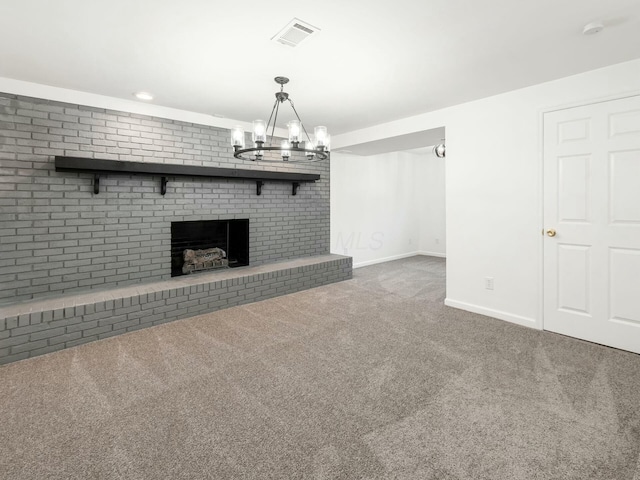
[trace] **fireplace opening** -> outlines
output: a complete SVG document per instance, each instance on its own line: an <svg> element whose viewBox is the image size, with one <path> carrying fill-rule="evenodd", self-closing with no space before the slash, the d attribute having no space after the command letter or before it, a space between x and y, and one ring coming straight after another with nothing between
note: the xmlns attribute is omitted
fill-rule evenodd
<svg viewBox="0 0 640 480"><path fill-rule="evenodd" d="M171 222L171 277L224 268L231 268L249 265L249 219L235 219L233 220L216 220Z"/></svg>

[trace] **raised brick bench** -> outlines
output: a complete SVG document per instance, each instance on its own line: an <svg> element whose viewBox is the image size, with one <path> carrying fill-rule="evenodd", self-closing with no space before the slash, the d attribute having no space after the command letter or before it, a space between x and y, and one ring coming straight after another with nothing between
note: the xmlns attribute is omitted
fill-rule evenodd
<svg viewBox="0 0 640 480"><path fill-rule="evenodd" d="M139 329L238 305L258 301L348 279L352 277L352 258L338 255L323 255L251 267L246 267L180 277L160 282L21 303L0 308L0 364L32 357Z"/></svg>

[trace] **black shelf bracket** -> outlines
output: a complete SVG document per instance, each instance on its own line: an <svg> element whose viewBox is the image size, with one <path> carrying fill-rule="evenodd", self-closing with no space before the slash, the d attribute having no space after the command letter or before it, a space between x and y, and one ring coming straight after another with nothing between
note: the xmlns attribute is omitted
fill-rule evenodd
<svg viewBox="0 0 640 480"><path fill-rule="evenodd" d="M262 188L264 184L264 182L262 181L256 181L256 195L260 196L262 192Z"/></svg>
<svg viewBox="0 0 640 480"><path fill-rule="evenodd" d="M94 194L99 194L100 188L100 175L96 174L94 174L94 178L93 185L94 189L93 190Z"/></svg>
<svg viewBox="0 0 640 480"><path fill-rule="evenodd" d="M167 177L163 176L161 178L161 195L165 196L164 195L166 194L167 186L167 181L168 183Z"/></svg>
<svg viewBox="0 0 640 480"><path fill-rule="evenodd" d="M298 182L293 182L292 185L292 194L293 196L297 195L297 191L300 186L300 183Z"/></svg>

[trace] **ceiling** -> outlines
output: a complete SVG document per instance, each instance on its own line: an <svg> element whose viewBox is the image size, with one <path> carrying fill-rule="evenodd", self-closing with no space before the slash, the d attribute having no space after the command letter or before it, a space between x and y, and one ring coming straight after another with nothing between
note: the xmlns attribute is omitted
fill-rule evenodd
<svg viewBox="0 0 640 480"><path fill-rule="evenodd" d="M277 86L272 79L279 74L292 78L286 87L306 125L326 124L332 134L342 133L640 57L640 2L636 0L404 0L244 1L187 0L1 0L0 5L0 76L132 100L132 92L146 90L155 94L154 104L245 121L268 118ZM321 32L292 49L269 40L294 17L321 28ZM582 27L593 20L602 20L607 27L599 35L582 36ZM293 115L288 111L281 118L286 121Z"/></svg>

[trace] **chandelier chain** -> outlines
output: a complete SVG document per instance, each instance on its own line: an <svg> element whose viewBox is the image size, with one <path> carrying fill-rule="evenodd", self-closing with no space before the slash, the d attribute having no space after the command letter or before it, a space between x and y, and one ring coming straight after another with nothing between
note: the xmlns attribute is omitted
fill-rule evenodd
<svg viewBox="0 0 640 480"><path fill-rule="evenodd" d="M272 109L271 114L267 123L266 129L265 131L265 135L267 134L269 125L270 125L272 117L273 117L274 111L276 111L276 107L278 106L279 101L277 98ZM272 133L271 140L271 144L273 144L273 131ZM275 125L275 120L274 122L274 127Z"/></svg>
<svg viewBox="0 0 640 480"><path fill-rule="evenodd" d="M279 110L279 106L281 102L277 99L276 102L276 106L274 122L272 127L271 138L270 143L273 144L273 141L276 124ZM268 123L267 126L267 130L269 126L269 124Z"/></svg>

